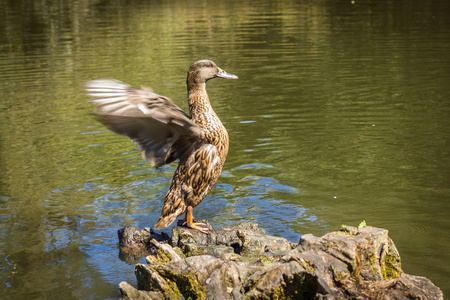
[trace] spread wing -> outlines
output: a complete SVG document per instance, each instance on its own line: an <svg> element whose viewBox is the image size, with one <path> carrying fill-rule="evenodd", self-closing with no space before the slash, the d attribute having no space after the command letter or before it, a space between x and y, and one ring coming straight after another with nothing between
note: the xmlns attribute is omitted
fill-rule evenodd
<svg viewBox="0 0 450 300"><path fill-rule="evenodd" d="M90 101L97 105L98 119L116 133L129 137L140 149L144 157L148 159L158 166L180 159L186 158L196 145L204 139L204 130L196 124L176 105L168 98L155 93L149 88L135 89L119 81L111 80L94 80L86 83L87 95L95 98Z"/></svg>

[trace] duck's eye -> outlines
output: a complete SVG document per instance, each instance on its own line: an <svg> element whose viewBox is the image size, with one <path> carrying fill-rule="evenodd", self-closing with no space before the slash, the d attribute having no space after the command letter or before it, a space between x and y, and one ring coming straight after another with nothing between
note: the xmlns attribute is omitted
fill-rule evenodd
<svg viewBox="0 0 450 300"><path fill-rule="evenodd" d="M212 64L208 63L204 65L206 66L204 67L209 67L207 68L212 67Z"/></svg>

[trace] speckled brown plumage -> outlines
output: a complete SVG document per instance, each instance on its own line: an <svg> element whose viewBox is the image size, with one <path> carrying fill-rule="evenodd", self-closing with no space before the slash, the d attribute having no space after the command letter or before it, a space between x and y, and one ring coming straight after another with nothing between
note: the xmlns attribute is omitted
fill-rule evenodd
<svg viewBox="0 0 450 300"><path fill-rule="evenodd" d="M212 108L206 90L206 81L216 77L237 79L237 76L227 73L219 68L211 60L202 60L194 63L189 69L187 77L188 100L190 116L188 116L168 98L154 93L150 88L134 89L123 83L112 80L95 80L87 83L86 88L90 95L97 98L91 101L97 105L99 119L115 132L129 137L140 149L144 157L151 160L157 167L179 159L179 165L174 174L171 185L165 199L160 219L154 227L158 230L168 226L180 215L186 212L185 222L187 226L208 233L201 223L193 223L192 210L202 201L214 185L219 177L228 152L228 133L217 115Z"/></svg>

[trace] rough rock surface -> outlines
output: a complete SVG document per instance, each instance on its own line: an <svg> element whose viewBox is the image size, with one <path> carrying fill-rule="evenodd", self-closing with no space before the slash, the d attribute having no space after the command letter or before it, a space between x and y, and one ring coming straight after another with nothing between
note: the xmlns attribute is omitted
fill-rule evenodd
<svg viewBox="0 0 450 300"><path fill-rule="evenodd" d="M321 237L316 237L310 234L303 235L299 243L293 243L279 237L269 236L255 224L243 223L235 227L212 231L208 235L183 227L178 226L173 228L171 240L166 236L145 233L137 233L137 228L125 227L120 234L127 242L120 241L122 253L134 253L148 251L147 264L136 264L137 289L125 282L119 284L123 299L444 299L441 290L424 277L408 275L402 272L400 256L387 230L373 227L344 227L339 231L329 233ZM125 250L126 245L130 245L130 251ZM130 230L135 234L128 234ZM132 236L137 238L134 242Z"/></svg>

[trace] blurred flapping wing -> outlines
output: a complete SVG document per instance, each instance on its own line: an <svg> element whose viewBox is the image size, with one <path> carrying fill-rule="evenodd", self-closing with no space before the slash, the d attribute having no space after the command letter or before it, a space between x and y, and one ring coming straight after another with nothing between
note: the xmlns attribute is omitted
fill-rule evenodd
<svg viewBox="0 0 450 300"><path fill-rule="evenodd" d="M196 124L176 105L169 98L153 93L152 89L145 87L141 89L135 89L119 81L113 80L94 80L86 83L87 95L95 98L90 101L96 105L98 112L98 119L116 133L129 137L140 149L144 157L148 159L158 167L164 164L169 163L177 159L182 159L195 148L204 143L204 130Z"/></svg>

